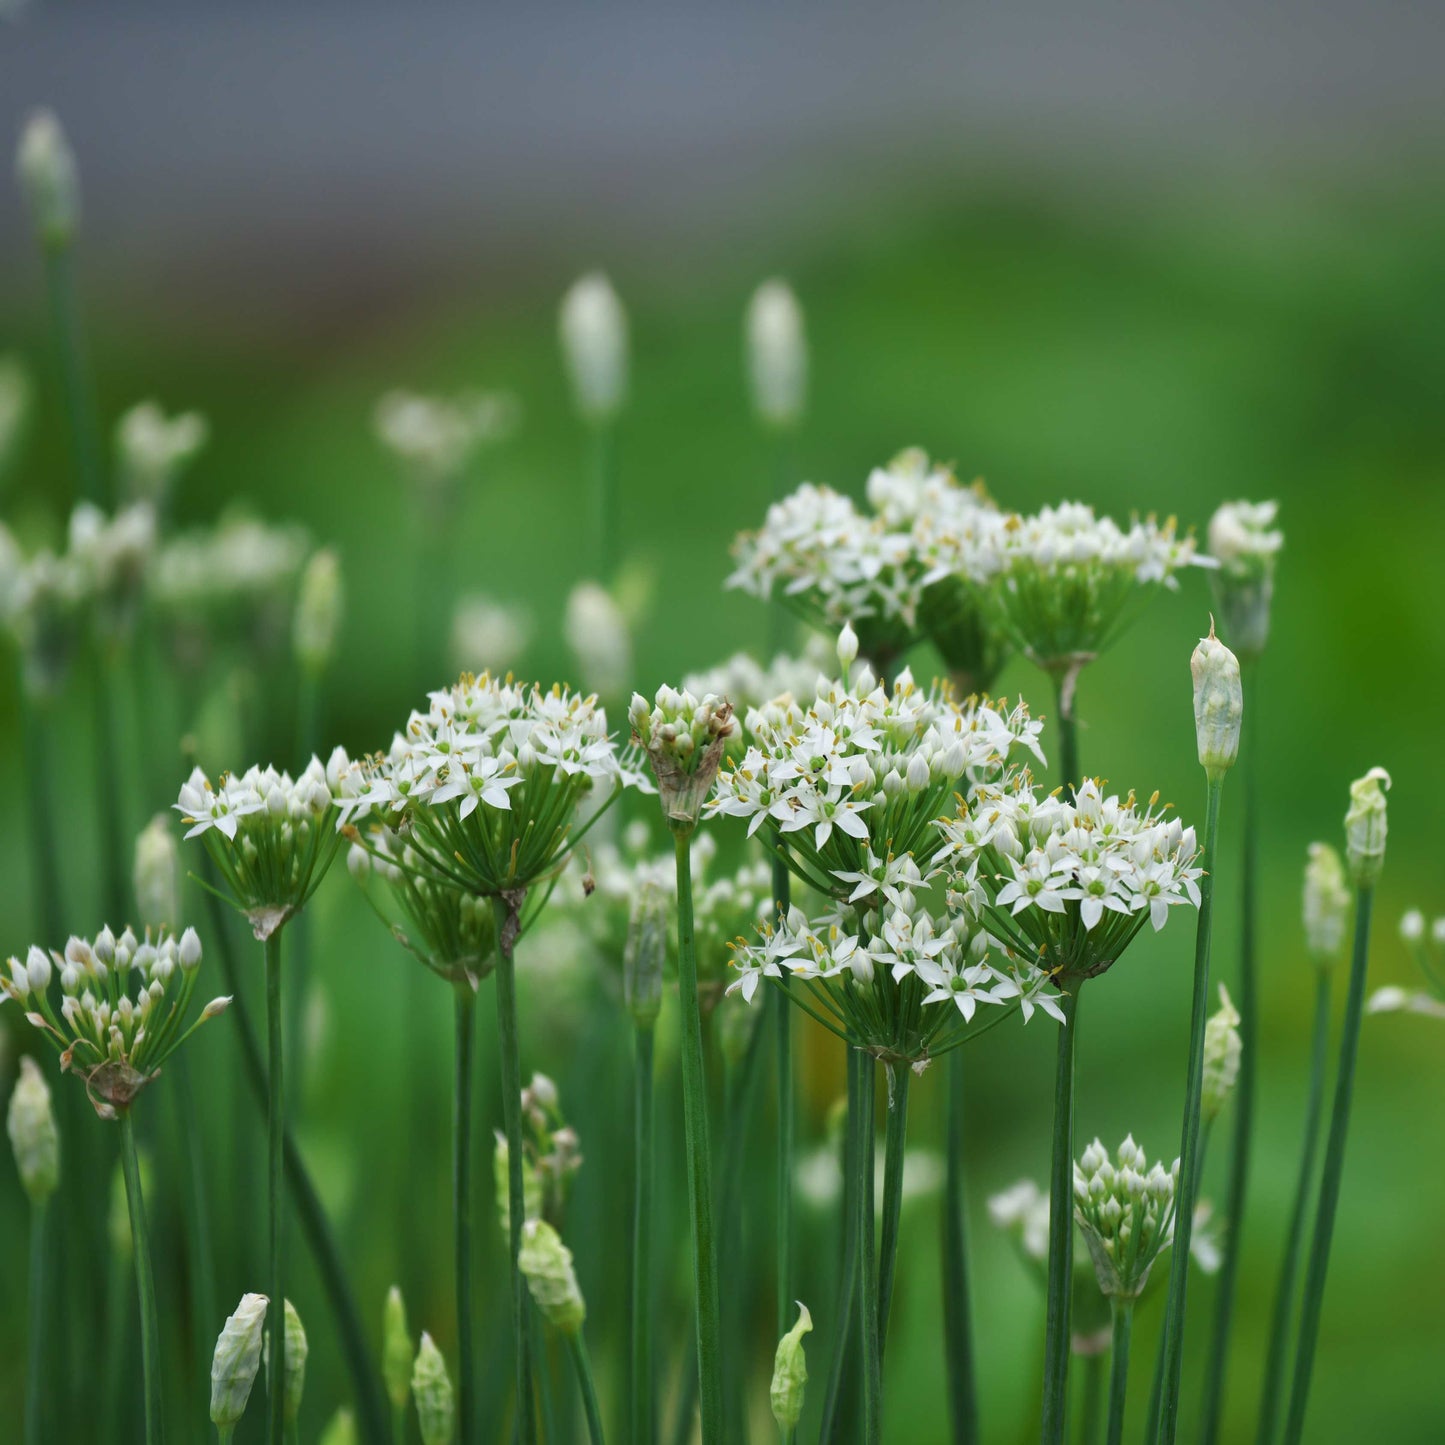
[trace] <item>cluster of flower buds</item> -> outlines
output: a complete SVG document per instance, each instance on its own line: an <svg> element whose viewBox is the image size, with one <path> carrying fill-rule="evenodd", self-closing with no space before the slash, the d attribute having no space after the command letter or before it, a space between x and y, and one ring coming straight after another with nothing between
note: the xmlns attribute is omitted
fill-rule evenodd
<svg viewBox="0 0 1445 1445"><path fill-rule="evenodd" d="M1074 1169L1075 1217L1087 1243L1102 1293L1108 1298L1137 1299L1145 1287L1155 1260L1172 1241L1178 1161L1168 1171L1159 1163L1150 1164L1143 1150L1129 1136L1119 1146L1111 1162L1108 1152L1097 1138L1085 1149Z"/></svg>
<svg viewBox="0 0 1445 1445"><path fill-rule="evenodd" d="M1243 1043L1239 1031L1240 1017L1224 985L1219 984L1220 1008L1205 1021L1201 1102L1201 1117L1206 1125L1220 1114L1232 1093L1238 1078Z"/></svg>
<svg viewBox="0 0 1445 1445"><path fill-rule="evenodd" d="M516 398L507 393L466 393L449 398L393 390L381 397L375 408L374 427L379 442L395 457L422 495L448 494L481 450L506 438L516 427L520 409Z"/></svg>
<svg viewBox="0 0 1445 1445"><path fill-rule="evenodd" d="M1114 963L1147 921L1161 930L1173 906L1200 903L1196 832L1156 808L1157 797L1141 808L1133 797L1105 796L1096 779L1074 787L1072 802L1057 794L1041 796L1022 772L997 785L983 785L941 829L953 851L953 902L982 921L992 935L1021 957L1032 959L1061 980L1081 980L1102 973Z"/></svg>
<svg viewBox="0 0 1445 1445"><path fill-rule="evenodd" d="M323 765L315 756L297 779L272 767L253 766L241 775L223 774L217 787L199 767L193 770L173 806L189 826L186 838L201 837L238 907L248 918L258 939L266 939L305 905L333 861L341 839L338 827L342 807L352 805L362 775L339 746Z"/></svg>
<svg viewBox="0 0 1445 1445"><path fill-rule="evenodd" d="M648 754L666 820L675 833L691 834L717 775L727 741L736 731L730 702L710 694L700 700L688 692L664 686L658 690L652 705L641 694L634 694L628 714L635 742Z"/></svg>
<svg viewBox="0 0 1445 1445"><path fill-rule="evenodd" d="M1346 856L1351 878L1357 888L1373 887L1382 872L1388 831L1386 792L1391 784L1390 774L1382 767L1376 767L1350 785L1350 805L1345 816Z"/></svg>
<svg viewBox="0 0 1445 1445"><path fill-rule="evenodd" d="M535 1073L521 1095L522 1118L527 1131L524 1141L525 1165L539 1182L541 1193L541 1216L559 1222L573 1178L583 1163L579 1140L575 1130L565 1122L555 1081L545 1075Z"/></svg>
<svg viewBox="0 0 1445 1445"><path fill-rule="evenodd" d="M216 1343L211 1370L211 1396L210 1417L218 1432L222 1445L227 1445L244 1415L261 1363L268 1299L263 1294L249 1293L243 1296L235 1311L226 1321Z"/></svg>
<svg viewBox="0 0 1445 1445"><path fill-rule="evenodd" d="M1268 641L1275 561L1283 543L1283 535L1274 525L1278 511L1278 503L1238 501L1220 505L1208 525L1209 550L1219 566L1213 577L1226 636L1240 656L1257 657Z"/></svg>
<svg viewBox="0 0 1445 1445"><path fill-rule="evenodd" d="M206 417L193 411L169 417L155 401L145 401L126 411L116 425L114 443L118 475L126 496L163 509L176 484L207 444L210 432Z"/></svg>
<svg viewBox="0 0 1445 1445"><path fill-rule="evenodd" d="M735 720L742 722L745 714L769 701L783 697L807 698L827 689L829 675L835 668L836 648L821 636L812 634L801 656L778 655L765 667L747 653L738 652L713 668L684 676L682 687L695 696L714 695L727 698L735 708ZM730 746L734 746L746 739L745 729L740 727Z"/></svg>
<svg viewBox="0 0 1445 1445"><path fill-rule="evenodd" d="M1302 918L1307 950L1318 967L1329 967L1339 959L1345 944L1346 930L1352 899L1348 876L1339 853L1327 843L1313 842L1309 845L1302 892Z"/></svg>
<svg viewBox="0 0 1445 1445"><path fill-rule="evenodd" d="M590 425L605 426L614 420L625 402L628 383L628 321L623 305L607 277L598 271L581 276L564 295L559 312L559 336L579 415Z"/></svg>
<svg viewBox="0 0 1445 1445"><path fill-rule="evenodd" d="M566 1336L577 1335L585 1320L586 1308L575 1273L572 1254L554 1228L543 1219L529 1219L524 1225L518 1262L537 1307L547 1322Z"/></svg>
<svg viewBox="0 0 1445 1445"><path fill-rule="evenodd" d="M808 356L803 314L794 292L783 280L773 279L760 284L749 301L745 324L746 354L754 408L760 422L780 430L792 429L801 419L806 403Z"/></svg>
<svg viewBox="0 0 1445 1445"><path fill-rule="evenodd" d="M13 956L0 976L0 990L25 1008L28 1021L42 1032L59 1051L63 1068L83 1078L98 1114L109 1119L125 1109L157 1073L166 1059L196 1028L228 1007L229 997L213 999L188 1028L185 1021L201 963L201 944L193 928L178 937L165 933L139 940L128 928L118 937L104 927L93 941L72 936L62 954L32 946L23 962ZM59 1008L52 1001L52 984L58 988Z"/></svg>
<svg viewBox="0 0 1445 1445"><path fill-rule="evenodd" d="M1397 986L1382 987L1372 994L1368 1003L1368 1012L1408 1012L1436 1018L1445 1018L1445 916L1436 917L1428 926L1423 913L1419 909L1409 911L1400 919L1399 934L1426 982L1426 988L1410 990Z"/></svg>
<svg viewBox="0 0 1445 1445"><path fill-rule="evenodd" d="M7 1113L7 1128L22 1186L32 1206L37 1208L45 1204L58 1187L60 1176L60 1143L49 1089L39 1068L32 1057L25 1055L20 1058L19 1072Z"/></svg>

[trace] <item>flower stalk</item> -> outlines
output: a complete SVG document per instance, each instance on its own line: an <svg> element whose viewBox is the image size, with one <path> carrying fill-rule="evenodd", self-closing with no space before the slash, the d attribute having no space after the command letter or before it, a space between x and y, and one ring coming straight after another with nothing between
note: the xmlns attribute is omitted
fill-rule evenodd
<svg viewBox="0 0 1445 1445"><path fill-rule="evenodd" d="M1106 1440L1106 1445L1122 1445L1129 1363L1130 1343L1134 1305L1132 1299L1115 1297L1111 1300L1112 1326L1110 1379Z"/></svg>
<svg viewBox="0 0 1445 1445"><path fill-rule="evenodd" d="M272 1304L267 1323L271 1369L268 1385L268 1439L271 1445L282 1445L284 1429L285 1312L278 1302L284 1301L282 1194L285 1126L285 1083L282 1020L282 978L281 931L278 927L263 940L268 1052L267 1128L268 1132L268 1257L267 1276Z"/></svg>
<svg viewBox="0 0 1445 1445"><path fill-rule="evenodd" d="M792 1300L793 1181L795 1134L795 1087L792 1062L792 1015L787 994L788 981L782 978L773 1001L775 1036L775 1108L778 1132L778 1151L776 1177L777 1278L777 1329L780 1337L786 1332ZM773 887L772 907L774 918L786 918L790 907L791 889L790 874L784 861L775 857L772 861Z"/></svg>
<svg viewBox="0 0 1445 1445"><path fill-rule="evenodd" d="M146 1445L161 1445L163 1429L158 1317L148 1231L131 1110L125 1109L120 1112L122 1162L131 1230L141 1322L141 1337L144 1385Z"/></svg>
<svg viewBox="0 0 1445 1445"><path fill-rule="evenodd" d="M941 1280L943 1289L945 1375L948 1383L953 1445L975 1445L979 1438L979 1421L969 1293L964 1156L965 1145L966 1075L963 1052L957 1049L947 1063L948 1074L946 1164Z"/></svg>
<svg viewBox="0 0 1445 1445"><path fill-rule="evenodd" d="M467 1445L476 1438L475 1352L472 1293L472 1101L474 1089L475 994L471 984L464 980L454 985L455 1058L453 1128L454 1277L456 1298L459 1361L457 1398L461 1440Z"/></svg>
<svg viewBox="0 0 1445 1445"><path fill-rule="evenodd" d="M854 1123L858 1133L856 1154L859 1177L856 1197L863 1416L862 1437L865 1445L880 1445L882 1425L882 1402L880 1316L881 1306L875 1223L875 1136L874 1125L876 1069L874 1061L865 1055L860 1068L857 1113Z"/></svg>
<svg viewBox="0 0 1445 1445"><path fill-rule="evenodd" d="M1058 1003L1065 1019L1060 1026L1057 1046L1050 1183L1050 1212L1045 1347L1041 1433L1042 1445L1062 1445L1065 1429L1067 1380L1071 1349L1070 1314L1073 1273L1073 1097L1078 1008L1082 979Z"/></svg>

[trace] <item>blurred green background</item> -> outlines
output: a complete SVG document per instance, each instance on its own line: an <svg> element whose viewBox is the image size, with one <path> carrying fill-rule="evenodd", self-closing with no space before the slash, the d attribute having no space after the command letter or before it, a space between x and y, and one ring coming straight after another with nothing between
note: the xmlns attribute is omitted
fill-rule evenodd
<svg viewBox="0 0 1445 1445"><path fill-rule="evenodd" d="M1298 883L1309 840L1339 841L1348 782L1378 762L1392 771L1390 851L1378 905L1372 983L1413 982L1394 924L1407 905L1445 911L1436 844L1445 601L1445 196L1431 167L1245 179L1212 173L1097 184L1044 164L926 178L810 227L759 227L734 246L643 247L585 230L358 294L356 308L245 321L234 304L194 305L204 254L175 294L112 256L81 271L106 422L141 397L206 413L214 439L176 502L180 523L205 521L238 496L340 548L349 592L343 647L324 698L324 736L355 751L382 746L418 699L407 498L371 431L371 406L386 388L509 387L525 407L519 432L488 456L467 496L448 591L483 591L530 607L537 623L525 666L544 680L576 671L559 633L564 599L587 565L587 451L556 352L556 302L578 269L604 259L632 318L633 385L619 434L621 536L652 590L633 642L642 689L764 643L764 609L721 587L733 533L759 522L774 483L770 452L749 416L740 349L742 306L764 274L786 274L805 306L812 360L811 404L792 457L796 474L859 495L868 470L906 444L922 445L1021 510L1072 497L1118 515L1153 510L1201 528L1223 499L1277 497L1284 531L1271 644L1246 711L1262 786L1262 1078L1225 1439L1250 1440L1275 1272L1297 1162L1312 979L1301 949ZM388 1283L405 1284L413 1320L450 1349L447 999L385 937L340 868L311 910L312 982L297 1124L374 1329ZM1367 1019L1347 1171L1312 1399L1310 1441L1438 1441L1444 1412L1442 1033L1434 1020ZM988 1194L1046 1169L1053 1035L1041 1022L994 1032L972 1052L970 1194L976 1329L988 1440L1027 1439L1042 1350L1042 1297L984 1211ZM620 1408L628 1180L628 1029L605 987L568 998L569 974L555 959L523 980L525 1067L553 1072L588 1157L571 1213L609 1416ZM1077 1131L1174 1155L1182 1097L1191 932L1182 917L1093 988L1081 1035ZM1192 820L1202 811L1186 659L1209 619L1203 576L1153 606L1081 684L1082 762L1121 789L1158 790ZM886 1380L889 1439L945 1441L935 1194L909 1206ZM44 329L38 264L15 245L0 292L0 347L25 357L41 386L37 423L3 510L26 536L59 535L71 489ZM245 1237L217 1258L222 1302L258 1285L260 1128L237 1095L230 1042L217 1027L191 1045L193 1070L216 1128L204 1143L217 1208ZM164 1328L171 1335L173 1439L199 1439L205 1389L184 1359L190 1340L173 1163L174 1117L163 1082L145 1100L155 1168ZM55 755L71 927L92 933L96 897L87 693L80 676L57 723ZM8 680L0 708L2 950L31 941L16 699ZM23 1376L24 1206L8 1164L0 1187L0 1414L16 1410ZM762 1390L773 1349L767 1225L773 1122L760 1107L752 1156L756 1439L768 1438ZM347 1390L321 1294L294 1229L295 1296L313 1338L303 1438L312 1438ZM1238 793L1226 792L1214 972L1229 983L1237 970ZM842 1075L827 1039L809 1038L801 1142L816 1143ZM504 1279L496 1225L484 1200L483 1335L499 1322ZM1193 1286L1184 1418L1190 1420L1213 1289ZM912 1137L941 1137L941 1073L914 1088ZM117 756L133 828L168 803ZM808 1277L828 1278L832 1226L804 1212ZM56 1395L95 1387L97 1360L56 1357ZM1142 1408L1158 1315L1144 1314L1136 1338L1136 1408ZM500 1123L490 1042L482 1047L483 1124ZM1016 661L1001 684L1048 707L1038 677ZM20 1034L6 1011L0 1087L7 1094ZM278 683L261 696L284 719L295 702ZM1205 1193L1222 1191L1224 1151L1216 1142ZM666 1188L680 1201L681 1156L671 1144ZM101 1282L60 1310L100 1310ZM827 1362L821 1342L812 1355L815 1413ZM421 1054L398 1034L402 1016L429 1042ZM106 1191L100 1167L65 1188ZM821 1282L807 1301L821 1322L830 1300ZM660 1078L670 1124L676 1075Z"/></svg>

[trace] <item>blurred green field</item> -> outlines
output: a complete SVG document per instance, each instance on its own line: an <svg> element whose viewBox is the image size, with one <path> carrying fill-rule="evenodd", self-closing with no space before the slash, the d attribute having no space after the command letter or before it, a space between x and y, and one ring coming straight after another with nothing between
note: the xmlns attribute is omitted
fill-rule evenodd
<svg viewBox="0 0 1445 1445"><path fill-rule="evenodd" d="M858 494L869 467L916 442L1020 509L1075 496L1110 512L1160 511L1201 527L1223 499L1277 496L1285 533L1271 647L1246 709L1262 777L1263 1077L1225 1439L1249 1441L1281 1237L1296 1169L1311 985L1297 926L1300 871L1309 839L1339 840L1347 783L1376 762L1393 772L1390 851L1378 905L1372 982L1411 982L1394 923L1407 905L1445 912L1445 885L1435 844L1445 629L1445 203L1412 190L1220 190L1207 194L1030 196L1000 187L946 209L896 209L784 254L610 267L633 320L633 400L621 426L621 536L653 590L634 642L642 689L763 643L766 617L753 600L720 590L732 534L759 521L774 483L769 453L749 417L741 363L741 310L760 274L787 273L808 312L812 405L796 447L796 474ZM110 291L89 273L98 386L107 419L146 395L209 415L215 439L178 499L180 522L203 520L240 496L274 520L293 515L342 552L350 598L343 647L325 702L325 736L355 751L383 746L418 697L406 500L369 427L373 400L387 387L507 386L524 402L520 432L491 456L468 499L448 587L525 601L538 621L526 666L544 680L571 671L558 626L567 593L586 565L586 450L556 354L555 303L572 272L548 261L487 275L437 303L366 318L333 339L257 338ZM413 1317L449 1350L448 1001L382 933L340 868L311 912L314 984L297 1124L376 1328L386 1285L403 1281ZM1442 1032L1426 1018L1369 1019L1307 1438L1436 1442L1444 1409ZM1053 1035L1040 1024L993 1033L972 1052L971 1226L976 1265L975 1319L989 1441L1027 1438L1041 1361L1042 1299L983 1209L987 1194L1047 1167ZM628 1178L628 1026L602 988L568 999L551 969L523 962L524 1065L554 1074L588 1157L571 1211L609 1416L620 1409ZM1077 1130L1174 1154L1182 1100L1191 932L1178 922L1094 987L1083 1015ZM1151 609L1081 684L1082 760L1087 770L1201 813L1186 660L1208 621L1208 589L1201 575ZM935 1196L908 1212L886 1380L889 1440L945 1441ZM257 1284L262 1233L259 1122L239 1103L229 1040L203 1036L190 1048L197 1087L229 1126L206 1143L221 1218L244 1221L249 1243L217 1261L225 1307ZM96 928L86 689L77 685L57 724L71 926ZM8 682L0 712L2 950L31 940L15 692ZM23 1385L23 1201L7 1164L0 1182L0 1414L9 1417ZM5 514L30 536L59 526L69 490L55 396L47 394L28 458L5 499ZM176 1124L162 1084L146 1101L156 1167L163 1325L179 1349L189 1338L169 1144ZM321 1295L294 1230L295 1296L313 1337L303 1438L313 1438L346 1389ZM763 1387L773 1348L768 1224L772 1123L756 1115L756 1375L759 1439L769 1438ZM37 268L0 288L0 345L45 364ZM1228 983L1235 971L1238 796L1226 795L1215 972ZM802 1141L815 1142L842 1078L834 1050L810 1037ZM482 1229L483 1335L503 1319L504 1265L489 1199ZM174 1380L172 1439L200 1439L204 1391ZM941 1134L941 1073L914 1088L913 1138ZM1195 1285L1185 1370L1201 1360L1211 1287ZM809 1273L827 1275L833 1235L820 1217L804 1239ZM483 1125L500 1124L491 1041L481 1048ZM131 824L171 803L126 776ZM1148 1381L1157 1312L1136 1333L1135 1383ZM1046 702L1037 675L1015 661L1001 687ZM6 1085L13 1070L17 1020L3 1014ZM681 1192L681 1152L667 1145L668 1191ZM1224 1150L1216 1143L1205 1194L1222 1190ZM56 1378L84 1382L94 1362L67 1359ZM664 1072L662 1116L673 1124L676 1074ZM429 1048L406 1048L397 1020L412 1019ZM812 1359L816 1396L827 1366L821 1344ZM67 1186L109 1189L103 1170ZM488 1368L507 1368L500 1334ZM286 717L291 698L262 696Z"/></svg>

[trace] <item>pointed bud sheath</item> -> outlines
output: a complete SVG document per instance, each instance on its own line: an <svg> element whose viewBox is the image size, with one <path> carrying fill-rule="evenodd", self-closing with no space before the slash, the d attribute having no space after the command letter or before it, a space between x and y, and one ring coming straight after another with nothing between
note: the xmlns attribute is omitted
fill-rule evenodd
<svg viewBox="0 0 1445 1445"><path fill-rule="evenodd" d="M1211 780L1218 781L1232 767L1237 757L1243 706L1242 688L1238 659L1215 637L1212 627L1210 635L1200 641L1191 658L1194 692L1194 709L1199 760Z"/></svg>
<svg viewBox="0 0 1445 1445"><path fill-rule="evenodd" d="M643 881L633 899L623 959L625 1001L637 1027L652 1027L660 1013L664 969L669 943L668 901L666 891L657 882Z"/></svg>
<svg viewBox="0 0 1445 1445"><path fill-rule="evenodd" d="M301 579L293 630L293 646L298 661L306 672L315 678L324 672L334 655L344 607L344 593L338 556L330 548L317 551L309 561Z"/></svg>
<svg viewBox="0 0 1445 1445"><path fill-rule="evenodd" d="M32 1206L42 1206L58 1188L60 1167L59 1138L52 1108L50 1091L39 1068L29 1055L20 1059L20 1070L8 1109L7 1127L22 1185Z"/></svg>
<svg viewBox="0 0 1445 1445"><path fill-rule="evenodd" d="M348 1409L340 1408L336 1413L326 1427L319 1439L319 1445L358 1445L358 1436L354 1417Z"/></svg>
<svg viewBox="0 0 1445 1445"><path fill-rule="evenodd" d="M382 1359L382 1373L387 1395L394 1409L399 1411L405 1408L409 1395L411 1376L416 1352L408 1327L403 1297L399 1288L393 1285L387 1295L383 1320Z"/></svg>
<svg viewBox="0 0 1445 1445"><path fill-rule="evenodd" d="M73 240L79 219L80 200L78 179L74 156L60 123L52 112L41 110L30 117L22 134L17 155L17 174L41 244L48 250L62 249Z"/></svg>
<svg viewBox="0 0 1445 1445"><path fill-rule="evenodd" d="M306 1365L309 1348L308 1341L298 1313L288 1298L284 1303L284 1351L283 1416L287 1423L294 1422L298 1415L304 1390ZM268 1334L263 1346L263 1355L269 1375L270 1366Z"/></svg>
<svg viewBox="0 0 1445 1445"><path fill-rule="evenodd" d="M178 845L170 822L164 814L155 817L138 836L135 849L133 880L140 921L149 928L174 927L179 921L180 866Z"/></svg>
<svg viewBox="0 0 1445 1445"><path fill-rule="evenodd" d="M847 684L852 666L858 655L859 647L859 640L850 622L845 624L837 639L836 651L841 668L843 681Z"/></svg>
<svg viewBox="0 0 1445 1445"><path fill-rule="evenodd" d="M428 1333L423 1331L412 1374L411 1387L415 1400L423 1445L452 1445L454 1422L454 1400L452 1387L443 1357Z"/></svg>
<svg viewBox="0 0 1445 1445"><path fill-rule="evenodd" d="M778 279L762 283L749 301L746 322L747 358L754 407L760 421L783 430L797 424L804 410L807 376L807 351L802 311L790 286Z"/></svg>
<svg viewBox="0 0 1445 1445"><path fill-rule="evenodd" d="M1335 849L1321 841L1309 844L1303 887L1302 914L1307 949L1317 966L1326 967L1338 960L1344 946L1348 917L1352 899L1344 863Z"/></svg>
<svg viewBox="0 0 1445 1445"><path fill-rule="evenodd" d="M812 1321L807 1307L798 1301L799 1318L794 1327L782 1337L777 1348L770 1392L771 1407L776 1422L785 1436L795 1429L802 1413L807 1374L803 1335L812 1330Z"/></svg>
<svg viewBox="0 0 1445 1445"><path fill-rule="evenodd" d="M625 401L628 376L628 349L627 318L621 302L606 276L596 271L580 278L564 296L559 317L559 330L564 359L573 386L575 403L581 416L590 423L600 425L613 420Z"/></svg>
<svg viewBox="0 0 1445 1445"><path fill-rule="evenodd" d="M1388 827L1385 793L1391 785L1390 775L1382 768L1376 766L1350 786L1350 805L1345 818L1347 857L1350 874L1357 887L1370 887L1377 881L1383 868Z"/></svg>
<svg viewBox="0 0 1445 1445"><path fill-rule="evenodd" d="M252 1293L243 1296L235 1312L227 1319L216 1344L211 1373L211 1421L221 1431L233 1430L242 1418L260 1365L265 1321L268 1303L267 1296Z"/></svg>
<svg viewBox="0 0 1445 1445"><path fill-rule="evenodd" d="M1235 1085L1238 1076L1242 1044L1239 1032L1240 1016L1234 1007L1225 987L1220 984L1220 1009L1206 1021L1204 1040L1201 1103L1201 1116L1206 1123L1213 1120L1222 1110Z"/></svg>
<svg viewBox="0 0 1445 1445"><path fill-rule="evenodd" d="M586 1316L585 1304L575 1275L572 1254L551 1225L539 1219L526 1222L521 1243L519 1266L528 1283L533 1299L546 1320L564 1334L571 1336L580 1331Z"/></svg>

